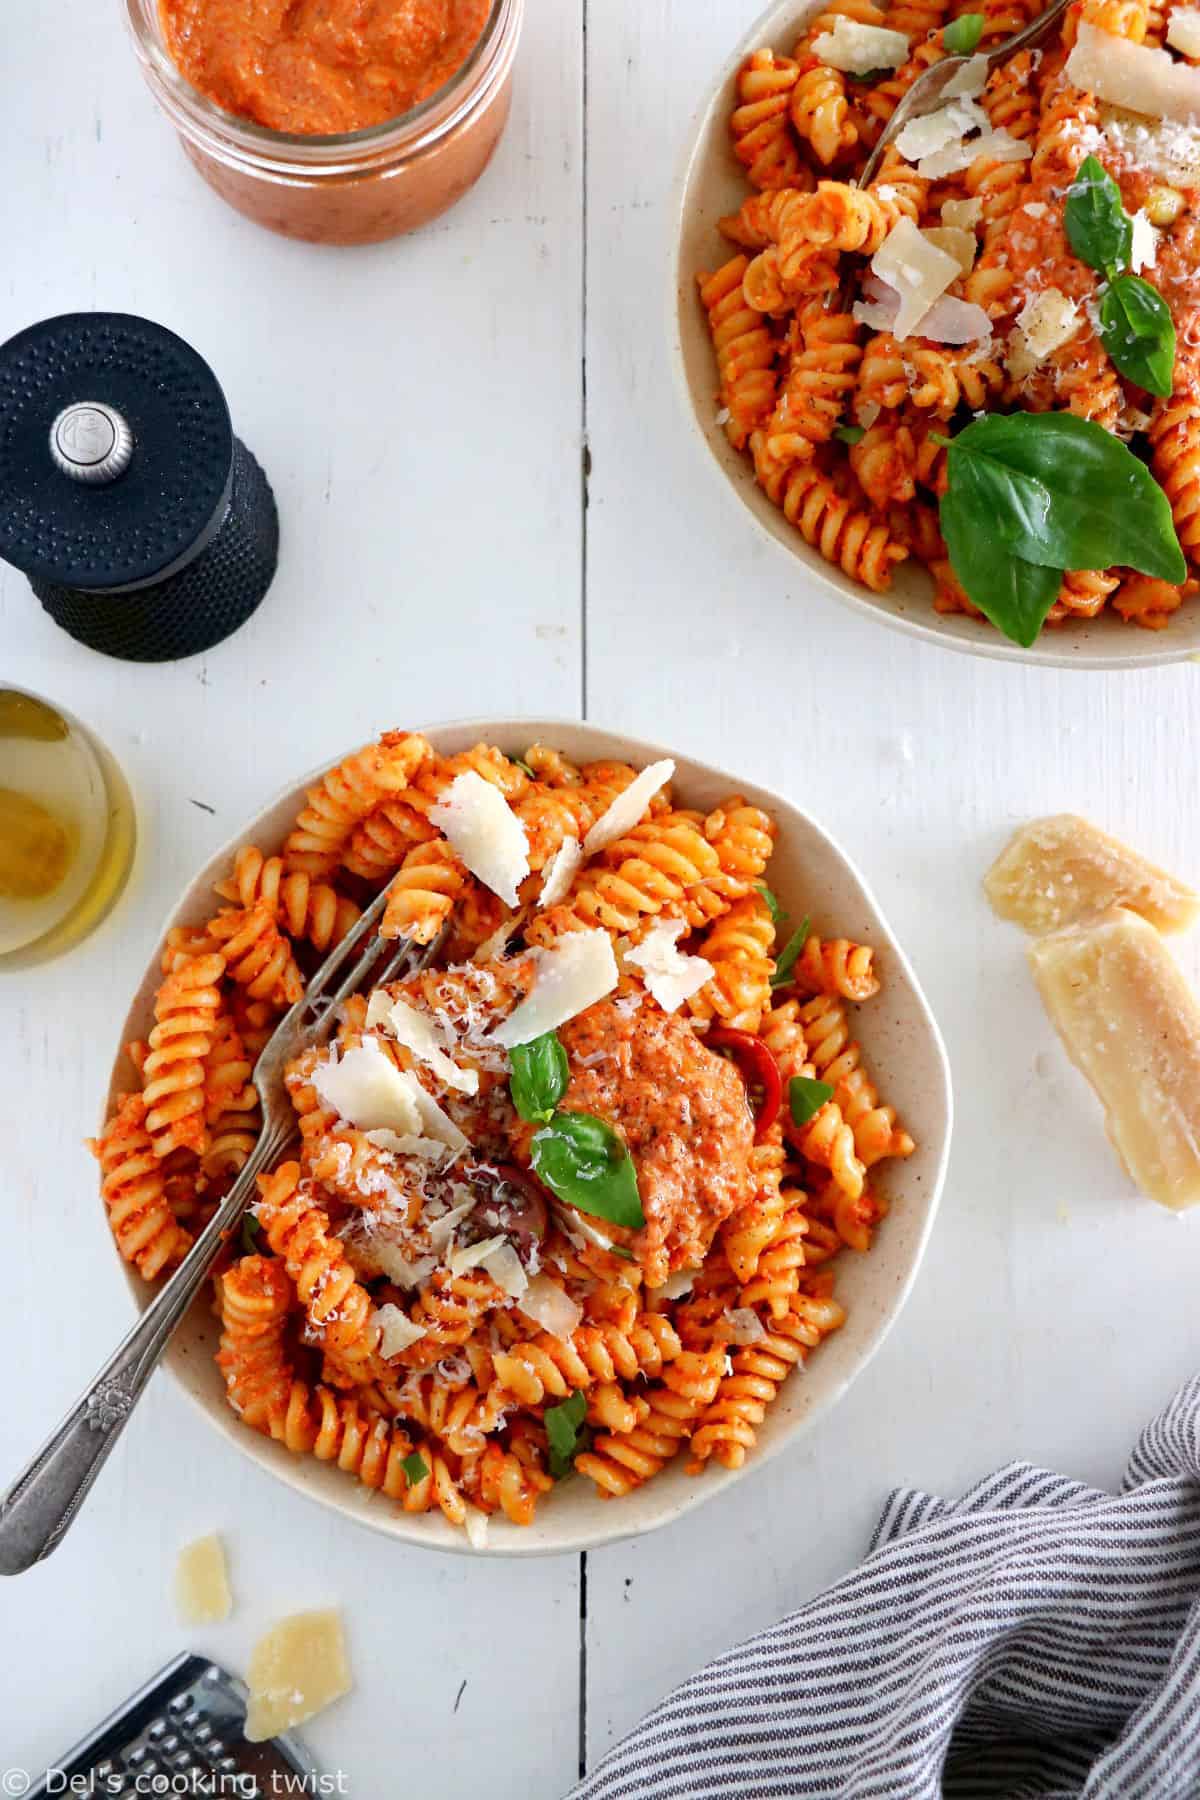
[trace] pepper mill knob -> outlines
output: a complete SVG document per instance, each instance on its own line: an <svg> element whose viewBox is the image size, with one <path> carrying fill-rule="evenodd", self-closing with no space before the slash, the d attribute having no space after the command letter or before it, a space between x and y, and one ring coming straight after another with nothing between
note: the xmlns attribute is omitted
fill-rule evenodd
<svg viewBox="0 0 1200 1800"><path fill-rule="evenodd" d="M101 402L81 401L69 405L56 416L50 431L50 454L59 471L73 480L91 485L100 485L116 480L129 466L134 450L133 435L125 419L116 409Z"/></svg>

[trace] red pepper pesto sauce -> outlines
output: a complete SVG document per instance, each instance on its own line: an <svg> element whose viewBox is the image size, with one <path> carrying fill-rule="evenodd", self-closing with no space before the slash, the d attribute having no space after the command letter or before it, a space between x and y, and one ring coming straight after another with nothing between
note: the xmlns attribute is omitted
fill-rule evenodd
<svg viewBox="0 0 1200 1800"><path fill-rule="evenodd" d="M754 1124L743 1081L731 1062L706 1049L687 1022L645 1003L631 1014L621 1005L602 1000L558 1029L568 1056L571 1078L561 1108L589 1112L617 1129L635 1162L646 1226L635 1235L604 1223L602 1228L630 1246L652 1286L661 1285L671 1270L701 1265L721 1222L751 1197Z"/></svg>
<svg viewBox="0 0 1200 1800"><path fill-rule="evenodd" d="M200 92L229 111L275 130L302 135L342 133L385 122L411 109L443 86L463 64L480 38L491 10L491 0L158 0L167 47L181 74Z"/></svg>

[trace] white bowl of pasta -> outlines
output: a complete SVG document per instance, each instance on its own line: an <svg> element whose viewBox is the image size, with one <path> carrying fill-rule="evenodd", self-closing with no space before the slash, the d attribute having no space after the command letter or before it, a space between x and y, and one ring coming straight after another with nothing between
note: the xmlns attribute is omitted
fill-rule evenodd
<svg viewBox="0 0 1200 1800"><path fill-rule="evenodd" d="M856 301L877 298L866 256L834 256L820 294L820 261L798 262L817 212L765 207L773 190L855 177L868 145L912 76L934 59L946 10L925 0L895 0L884 21L909 35L910 60L893 79L854 81L827 67L804 69L814 27L830 0L780 0L761 15L731 56L692 122L674 196L667 327L676 382L706 461L763 533L790 558L797 600L805 604L821 588L858 612L932 643L993 658L1102 669L1179 662L1200 652L1200 595L1122 570L1068 576L1035 642L1014 642L968 606L937 530L937 488L944 465L931 433L954 432L989 408L1041 411L1046 371L1039 366L1016 388L1005 369L1011 320L1000 319L989 344L950 349L914 335L901 346L883 328L853 324L833 295L854 269ZM1183 491L1179 438L1192 411L1177 361L1174 411L1122 385L1089 327L1058 352L1059 409L1098 359L1119 425L1174 500L1176 526L1190 545L1192 490ZM989 189L974 169L940 182L917 183L911 216L924 228L950 216L978 238L976 271L987 258ZM1013 209L1029 244L1061 216L1062 196L1083 154L1109 142L1058 93L1058 133L1079 127L1077 155L1024 187L1038 222ZM1012 90L991 116L1038 145L1042 72L1058 67L1050 48L1043 62L1012 72ZM859 129L859 143L817 153L816 139L838 128L800 88L829 80L843 99L843 130ZM1033 285L1052 279L1062 231L1053 246L1033 251ZM984 31L1007 35L1038 7L991 13ZM945 200L982 195L983 218L939 214ZM1120 174L1129 212L1145 199L1147 176ZM1076 261L1064 283L1081 296L1101 281ZM997 180L1008 194L1037 162L1007 162ZM800 324L803 307L827 305L837 318L809 331ZM827 428L858 433L856 447L808 428L822 406ZM1114 430L1101 404L1075 399L1077 410ZM842 9L856 18L883 17L861 0L847 0ZM813 406L818 361L833 377ZM897 194L895 163L875 178ZM999 238L991 254L1010 254ZM961 291L976 297L969 274Z"/></svg>
<svg viewBox="0 0 1200 1800"><path fill-rule="evenodd" d="M419 937L450 913L453 938L430 972L391 989L382 1013L349 1002L334 1044L289 1081L302 1135L261 1194L252 1235L233 1250L213 1306L198 1302L168 1350L167 1366L215 1427L294 1489L386 1535L429 1547L516 1555L574 1551L662 1526L800 1438L866 1366L905 1302L932 1226L948 1155L952 1106L946 1051L915 978L860 875L819 827L786 799L687 758L613 839L612 803L667 751L583 724L507 719L395 734L282 794L213 858L171 913L123 1029L100 1140L103 1202L140 1306L245 1157L255 1122L245 1076L290 987L399 865L390 897ZM533 1139L513 1108L519 1052L489 1042L498 1021L584 933L611 958L617 986L557 1027L563 1067ZM436 825L452 785L484 778L519 822L529 854L519 919L460 863ZM599 1114L637 1195L635 1219L570 1186L537 1144ZM383 1051L391 1082L421 1083L421 1129L441 1142L397 1137L328 1084ZM558 899L536 904L565 835L582 837L608 819L610 842L584 857ZM387 1034L420 1013L439 1034L440 1055ZM691 992L658 987L650 942Z"/></svg>

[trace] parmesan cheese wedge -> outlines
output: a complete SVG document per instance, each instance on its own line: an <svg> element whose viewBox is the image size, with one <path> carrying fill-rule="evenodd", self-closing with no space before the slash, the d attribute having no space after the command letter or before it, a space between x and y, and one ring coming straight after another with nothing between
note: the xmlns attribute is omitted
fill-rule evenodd
<svg viewBox="0 0 1200 1800"><path fill-rule="evenodd" d="M350 1691L352 1683L339 1613L332 1610L301 1613L285 1619L259 1639L252 1650L248 1677L249 1697L244 1736L250 1742L263 1742L303 1723Z"/></svg>
<svg viewBox="0 0 1200 1800"><path fill-rule="evenodd" d="M1038 991L1070 1057L1092 1085L1105 1109L1107 1132L1129 1176L1145 1194L1167 1208L1180 1211L1200 1202L1200 1006L1153 926L1130 910L1115 909L1086 924L1071 927L1035 942L1028 952Z"/></svg>
<svg viewBox="0 0 1200 1800"><path fill-rule="evenodd" d="M178 1612L183 1623L195 1626L223 1621L230 1616L233 1604L222 1540L214 1533L186 1544L179 1554L175 1577L175 1589Z"/></svg>
<svg viewBox="0 0 1200 1800"><path fill-rule="evenodd" d="M471 1095L478 1093L479 1077L475 1070L460 1068L439 1042L432 1021L401 998L392 999L381 989L372 994L366 1017L368 1029L381 1025L419 1061L424 1063L450 1088Z"/></svg>
<svg viewBox="0 0 1200 1800"><path fill-rule="evenodd" d="M672 759L663 759L648 766L637 775L632 783L617 796L588 832L583 844L583 855L590 857L633 829L642 819L655 795L674 776L675 764Z"/></svg>
<svg viewBox="0 0 1200 1800"><path fill-rule="evenodd" d="M1036 819L1018 830L985 876L984 889L995 913L1033 933L1050 932L1116 906L1138 913L1163 933L1190 928L1200 914L1200 895L1120 841L1079 816L1067 814Z"/></svg>
<svg viewBox="0 0 1200 1800"><path fill-rule="evenodd" d="M602 929L572 932L551 948L537 950L534 986L531 992L495 1030L491 1040L508 1049L532 1040L556 1028L606 996L618 984L618 970L610 936Z"/></svg>
<svg viewBox="0 0 1200 1800"><path fill-rule="evenodd" d="M1157 120L1189 124L1200 118L1200 69L1175 61L1168 52L1110 34L1082 21L1063 73L1070 84L1092 93L1098 99Z"/></svg>
<svg viewBox="0 0 1200 1800"><path fill-rule="evenodd" d="M713 966L703 957L685 955L678 949L678 941L688 928L683 920L657 920L640 943L626 951L625 960L642 971L646 988L664 1011L671 1013L700 990L713 977Z"/></svg>
<svg viewBox="0 0 1200 1800"><path fill-rule="evenodd" d="M498 788L471 769L457 776L428 814L431 823L441 832L469 871L510 907L517 907L519 885L529 874L529 844L524 825L511 808Z"/></svg>

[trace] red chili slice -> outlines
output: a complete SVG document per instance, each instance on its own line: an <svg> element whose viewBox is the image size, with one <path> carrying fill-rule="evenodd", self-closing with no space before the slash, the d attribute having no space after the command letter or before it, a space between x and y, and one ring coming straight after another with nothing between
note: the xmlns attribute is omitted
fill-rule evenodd
<svg viewBox="0 0 1200 1800"><path fill-rule="evenodd" d="M710 1028L704 1039L709 1048L716 1050L727 1049L737 1065L749 1092L756 1087L760 1090L760 1097L755 1107L756 1141L760 1141L779 1115L782 1104L782 1082L777 1063L768 1046L752 1034L724 1026Z"/></svg>

